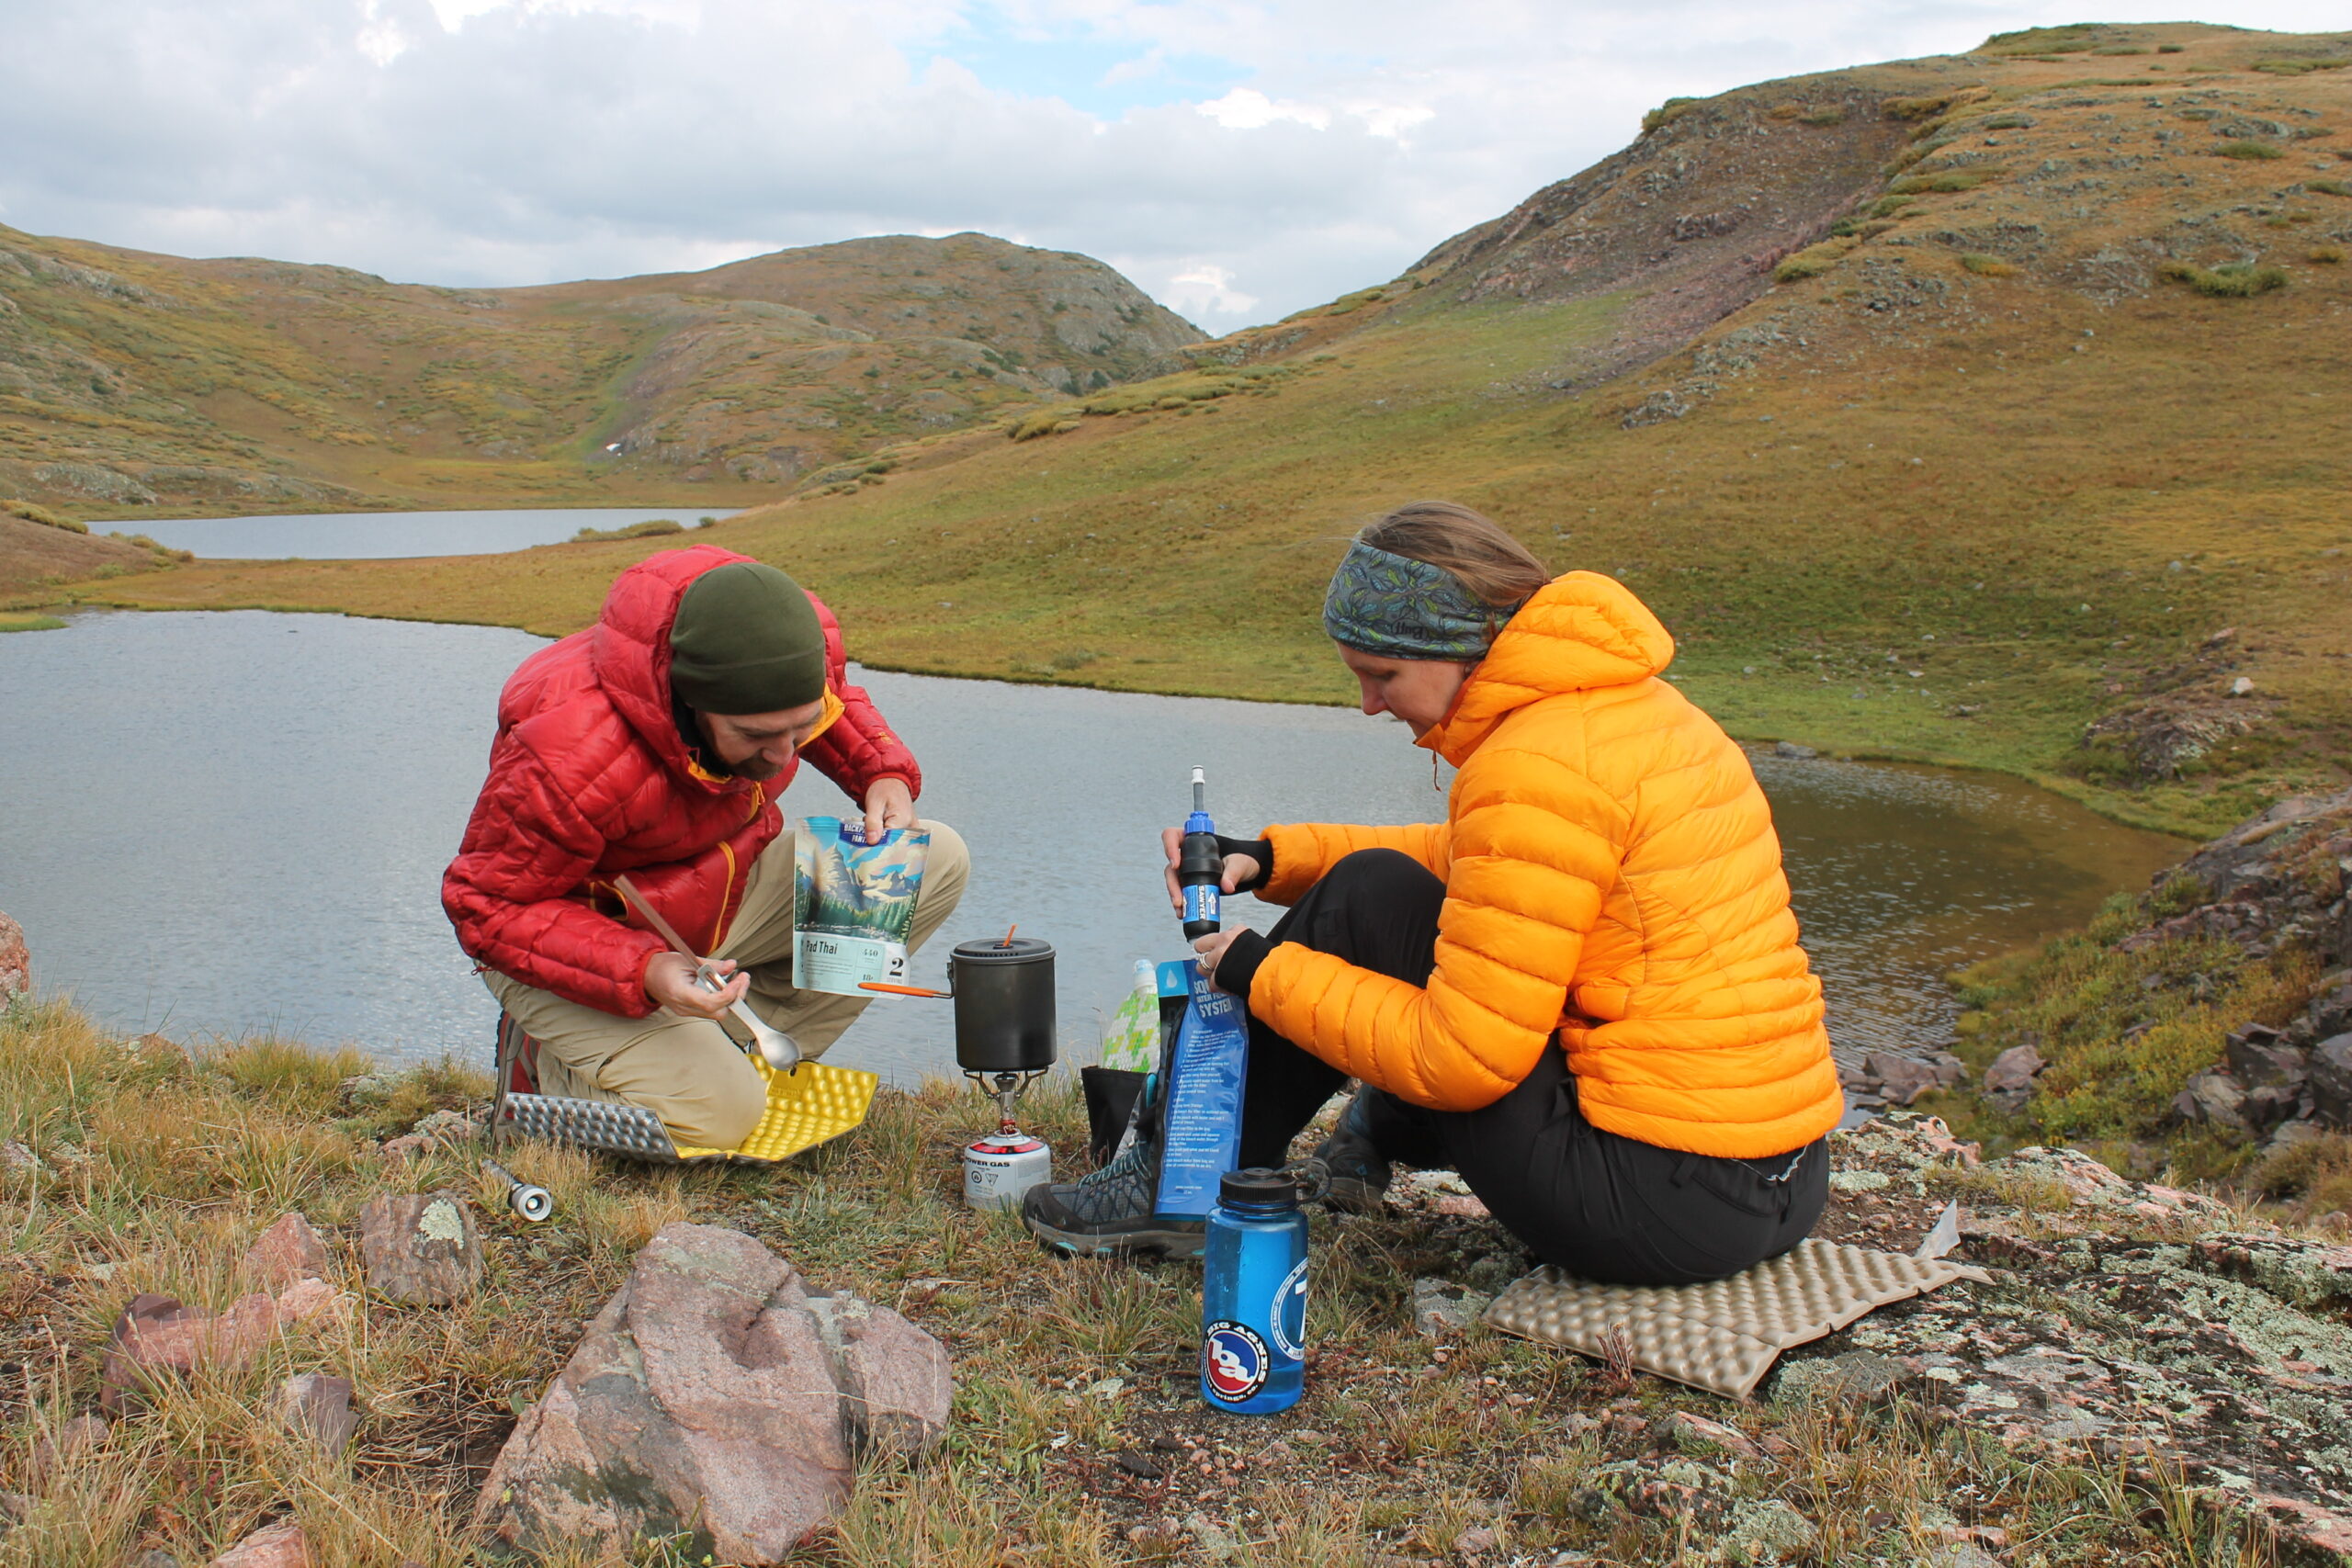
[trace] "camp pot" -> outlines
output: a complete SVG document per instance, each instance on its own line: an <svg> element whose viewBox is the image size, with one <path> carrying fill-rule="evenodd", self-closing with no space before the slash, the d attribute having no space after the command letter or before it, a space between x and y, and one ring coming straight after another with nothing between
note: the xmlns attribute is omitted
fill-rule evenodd
<svg viewBox="0 0 2352 1568"><path fill-rule="evenodd" d="M1054 948L1046 942L1032 938L967 941L954 948L949 963L958 1067L967 1074L1039 1073L1054 1064L1057 1053Z"/></svg>

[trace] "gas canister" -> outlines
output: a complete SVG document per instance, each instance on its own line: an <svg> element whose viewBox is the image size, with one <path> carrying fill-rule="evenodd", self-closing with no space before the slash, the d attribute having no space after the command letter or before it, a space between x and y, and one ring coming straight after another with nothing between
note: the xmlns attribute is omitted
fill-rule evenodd
<svg viewBox="0 0 2352 1568"><path fill-rule="evenodd" d="M1028 1189L1051 1180L1051 1156L1048 1145L1034 1136L1012 1129L986 1134L965 1147L962 1157L965 1201L975 1209L1018 1210Z"/></svg>

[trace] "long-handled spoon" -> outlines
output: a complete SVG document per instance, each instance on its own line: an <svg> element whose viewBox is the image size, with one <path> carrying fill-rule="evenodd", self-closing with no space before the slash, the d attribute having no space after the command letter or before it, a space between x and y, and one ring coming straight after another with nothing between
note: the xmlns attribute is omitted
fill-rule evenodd
<svg viewBox="0 0 2352 1568"><path fill-rule="evenodd" d="M696 983L710 992L723 992L728 984L711 972L709 960L698 956L624 874L614 879L617 891L676 952L695 966ZM774 1072L790 1072L799 1065L803 1055L796 1042L758 1017L742 998L730 1003L729 1010L750 1031L762 1058Z"/></svg>

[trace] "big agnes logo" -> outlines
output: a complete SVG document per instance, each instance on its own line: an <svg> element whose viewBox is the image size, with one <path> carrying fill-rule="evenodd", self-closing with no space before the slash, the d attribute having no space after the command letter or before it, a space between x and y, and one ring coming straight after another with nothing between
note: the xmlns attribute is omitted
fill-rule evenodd
<svg viewBox="0 0 2352 1568"><path fill-rule="evenodd" d="M1226 1403L1240 1403L1251 1398L1264 1386L1270 1367L1266 1343L1257 1333L1242 1324L1227 1321L1210 1325L1203 1348L1204 1382L1212 1395Z"/></svg>

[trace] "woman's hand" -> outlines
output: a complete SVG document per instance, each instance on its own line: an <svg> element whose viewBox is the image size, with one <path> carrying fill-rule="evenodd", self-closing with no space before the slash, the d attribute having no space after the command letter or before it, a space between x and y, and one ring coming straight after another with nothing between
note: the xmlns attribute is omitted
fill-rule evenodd
<svg viewBox="0 0 2352 1568"><path fill-rule="evenodd" d="M1165 880L1172 908L1180 913L1182 909L1182 891L1177 877L1182 834L1179 828L1163 829L1162 839L1167 860ZM1222 893L1232 894L1241 883L1256 878L1261 869L1254 855L1233 854L1224 857L1220 886Z"/></svg>
<svg viewBox="0 0 2352 1568"><path fill-rule="evenodd" d="M707 989L698 983L696 967L691 960L673 952L660 952L650 956L643 973L643 987L650 999L675 1013L715 1021L748 992L749 974L737 974L734 961L710 960L708 969L719 977L732 976L719 992Z"/></svg>
<svg viewBox="0 0 2352 1568"><path fill-rule="evenodd" d="M1193 947L1214 987L1222 990L1222 987L1215 985L1216 971L1226 952L1245 928L1238 926L1204 935L1193 942Z"/></svg>

